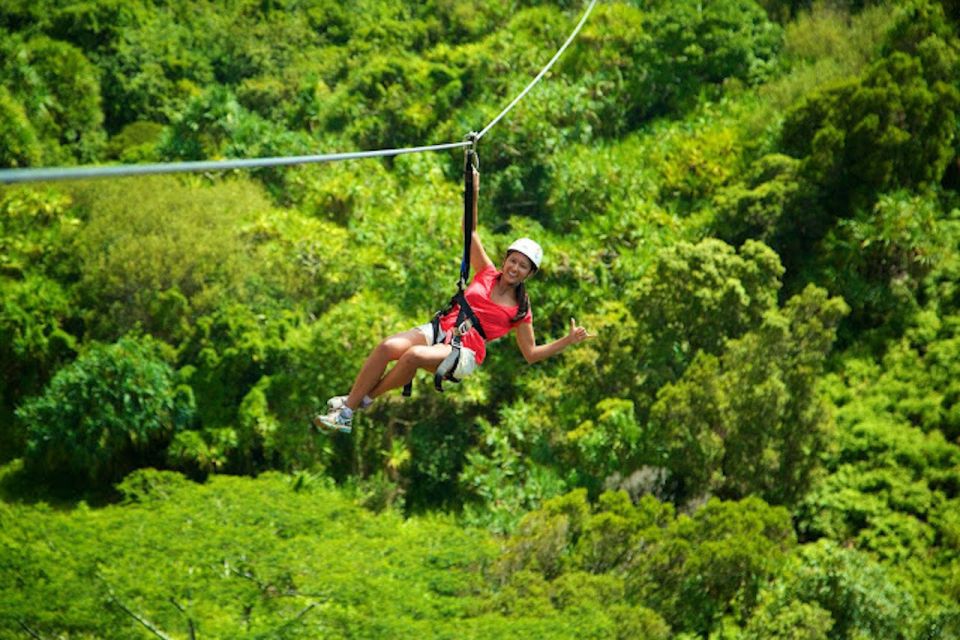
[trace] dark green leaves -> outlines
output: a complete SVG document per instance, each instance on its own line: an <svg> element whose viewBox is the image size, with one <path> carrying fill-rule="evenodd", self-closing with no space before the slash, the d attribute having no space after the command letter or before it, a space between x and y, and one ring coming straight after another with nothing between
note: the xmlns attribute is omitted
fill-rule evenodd
<svg viewBox="0 0 960 640"><path fill-rule="evenodd" d="M162 358L158 347L153 340L127 337L112 345L95 345L55 375L43 394L27 401L16 412L27 428L26 460L29 468L57 482L79 481L97 487L117 480L135 467L161 461L163 450L175 433L190 423L194 409L193 395L188 389L179 385L173 370Z"/></svg>

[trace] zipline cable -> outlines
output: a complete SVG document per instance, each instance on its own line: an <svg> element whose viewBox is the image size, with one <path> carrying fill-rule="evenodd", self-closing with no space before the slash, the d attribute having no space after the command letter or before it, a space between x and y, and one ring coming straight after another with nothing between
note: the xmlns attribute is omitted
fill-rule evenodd
<svg viewBox="0 0 960 640"><path fill-rule="evenodd" d="M550 69L578 34L591 12L597 0L592 0L575 28L566 41L547 64L517 97L497 116L476 135L477 141L481 138L509 112L539 81Z"/></svg>
<svg viewBox="0 0 960 640"><path fill-rule="evenodd" d="M0 169L0 183L7 184L48 181L56 181L173 173L215 171L296 165L388 156L471 147L506 115L540 80L550 69L578 34L598 0L591 0L579 22L566 41L547 64L517 97L478 133L466 141L414 147L313 155L273 157L211 161L196 161L123 165L91 165L75 167Z"/></svg>
<svg viewBox="0 0 960 640"><path fill-rule="evenodd" d="M195 172L249 168L272 167L327 162L373 157L394 156L403 154L459 148L472 145L469 141L449 143L417 147L299 156L292 156L214 161L196 161L148 164L95 166L0 170L0 183L14 183L112 177L185 172Z"/></svg>

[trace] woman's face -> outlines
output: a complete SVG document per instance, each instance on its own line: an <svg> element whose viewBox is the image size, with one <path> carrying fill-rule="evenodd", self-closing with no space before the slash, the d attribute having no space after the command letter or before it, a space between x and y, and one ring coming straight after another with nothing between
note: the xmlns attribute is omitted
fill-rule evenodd
<svg viewBox="0 0 960 640"><path fill-rule="evenodd" d="M518 284L527 278L533 271L533 265L529 258L520 252L512 251L505 258L502 267L502 278L507 284L514 285Z"/></svg>

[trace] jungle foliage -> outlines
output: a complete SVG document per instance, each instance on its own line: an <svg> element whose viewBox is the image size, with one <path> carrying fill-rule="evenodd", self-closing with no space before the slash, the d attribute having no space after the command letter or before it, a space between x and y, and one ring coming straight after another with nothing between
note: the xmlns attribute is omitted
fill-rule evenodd
<svg viewBox="0 0 960 640"><path fill-rule="evenodd" d="M560 338L574 317L597 337L531 368L505 339L471 379L438 395L424 375L409 400L390 394L359 416L349 437L314 434L308 419L330 396L344 392L379 339L426 320L453 293L460 256L461 154L442 153L243 172L4 186L0 198L0 637L498 638L931 639L960 637L960 46L956 1L613 0L599 3L576 42L542 83L482 140L480 229L491 257L521 234L537 238L546 249L545 265L529 285L538 341ZM488 123L563 43L583 6L570 1L196 0L11 1L0 5L0 166L6 168L115 162L132 163L316 153L453 142Z"/></svg>

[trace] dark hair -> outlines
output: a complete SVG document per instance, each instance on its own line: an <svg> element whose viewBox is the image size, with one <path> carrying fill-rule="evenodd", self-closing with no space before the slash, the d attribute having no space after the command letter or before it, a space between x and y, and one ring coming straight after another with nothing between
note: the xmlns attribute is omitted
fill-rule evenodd
<svg viewBox="0 0 960 640"><path fill-rule="evenodd" d="M520 282L516 287L516 293L519 303L517 314L511 319L511 323L516 323L523 319L528 312L530 307L529 298L526 291L524 282Z"/></svg>
<svg viewBox="0 0 960 640"><path fill-rule="evenodd" d="M511 319L510 323L517 323L525 317L530 308L529 298L525 288L525 283L521 281L516 287L516 294L518 301L518 310L516 315ZM537 266L531 261L531 275L538 270ZM508 257L512 253L521 253L514 250L506 252Z"/></svg>

